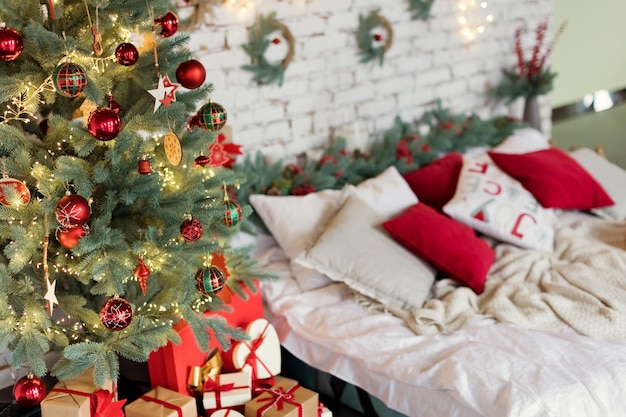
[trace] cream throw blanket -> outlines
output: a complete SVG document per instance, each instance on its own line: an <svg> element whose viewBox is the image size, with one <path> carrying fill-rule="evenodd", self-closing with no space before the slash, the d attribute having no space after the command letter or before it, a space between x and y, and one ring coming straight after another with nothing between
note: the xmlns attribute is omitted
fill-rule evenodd
<svg viewBox="0 0 626 417"><path fill-rule="evenodd" d="M427 302L422 309L412 311L406 321L417 334L428 334L454 331L467 322L479 318L493 318L500 321L511 322L527 328L542 330L548 330L569 326L581 333L595 338L626 343L626 222L613 222L575 213L565 213L560 217L555 240L555 248L553 253L522 249L509 244L501 243L495 246L496 260L490 271L483 294L478 296L467 288L458 286L448 279L438 282L435 288L435 297Z"/></svg>

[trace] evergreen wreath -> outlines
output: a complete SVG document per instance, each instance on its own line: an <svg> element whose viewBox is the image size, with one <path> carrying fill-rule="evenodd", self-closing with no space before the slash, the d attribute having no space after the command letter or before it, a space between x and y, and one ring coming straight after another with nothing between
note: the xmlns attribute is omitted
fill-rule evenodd
<svg viewBox="0 0 626 417"><path fill-rule="evenodd" d="M359 54L361 57L361 63L365 63L374 60L378 59L381 67L384 61L384 56L391 46L393 41L393 29L390 23L386 18L379 14L379 10L375 10L370 12L368 16L359 15L359 25L356 33L356 37L359 49ZM386 34L383 45L374 45L376 35L372 35L372 31L377 27L381 27L385 30Z"/></svg>
<svg viewBox="0 0 626 417"><path fill-rule="evenodd" d="M280 87L284 80L284 72L292 61L295 54L295 40L289 28L275 19L275 12L272 12L265 16L260 14L253 26L249 28L249 43L242 45L243 50L251 57L252 63L242 66L242 69L255 73L252 80L260 84L270 84L276 81ZM272 64L264 56L271 42L268 36L274 31L280 31L282 36L288 44L288 52L282 61L278 64Z"/></svg>
<svg viewBox="0 0 626 417"><path fill-rule="evenodd" d="M435 0L408 0L409 4L409 11L411 12L411 16L413 20L427 20L430 16L430 11L433 4Z"/></svg>

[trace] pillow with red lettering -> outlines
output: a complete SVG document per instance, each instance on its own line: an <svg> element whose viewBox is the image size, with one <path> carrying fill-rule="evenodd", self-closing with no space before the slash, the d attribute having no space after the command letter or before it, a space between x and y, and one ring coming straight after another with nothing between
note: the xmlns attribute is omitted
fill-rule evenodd
<svg viewBox="0 0 626 417"><path fill-rule="evenodd" d="M490 237L525 248L549 251L553 250L555 214L553 210L543 208L530 192L525 189L521 183L504 172L485 154L475 158L465 157L463 163L456 192L452 200L444 206L443 211L451 217Z"/></svg>

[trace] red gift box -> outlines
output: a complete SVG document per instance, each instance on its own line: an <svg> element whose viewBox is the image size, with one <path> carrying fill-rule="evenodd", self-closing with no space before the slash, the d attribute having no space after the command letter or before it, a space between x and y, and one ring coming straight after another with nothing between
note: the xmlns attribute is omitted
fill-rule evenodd
<svg viewBox="0 0 626 417"><path fill-rule="evenodd" d="M179 346L171 343L150 354L148 361L148 368L152 387L161 386L185 395L191 395L186 384L192 367L202 365L206 360L208 351L203 351L197 344L190 326L182 320L174 326L182 342ZM230 326L243 328L249 323L256 319L263 317L263 310L261 294L257 287L257 293L253 294L249 288L244 289L249 298L245 301L233 294L232 300L229 306L232 311L213 312L208 314L218 314L224 317ZM227 359L232 356L228 354L224 354L223 372L232 372L236 371ZM210 348L219 348L217 341L212 334Z"/></svg>

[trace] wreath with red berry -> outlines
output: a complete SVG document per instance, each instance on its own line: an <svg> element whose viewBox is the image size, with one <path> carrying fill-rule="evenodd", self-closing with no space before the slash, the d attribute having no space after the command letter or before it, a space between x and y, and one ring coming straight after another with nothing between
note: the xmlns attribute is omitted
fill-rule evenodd
<svg viewBox="0 0 626 417"><path fill-rule="evenodd" d="M241 67L245 70L254 73L252 80L260 84L270 84L276 82L280 87L284 80L284 73L291 62L295 54L295 40L291 32L287 26L275 19L275 11L265 16L260 14L255 23L248 31L249 39L249 43L241 46L251 59L251 63ZM284 58L278 64L273 64L266 59L265 54L268 48L271 44L280 42L280 38L270 39L270 35L278 31L287 44L288 50Z"/></svg>
<svg viewBox="0 0 626 417"><path fill-rule="evenodd" d="M359 15L359 25L356 34L357 43L359 48L359 54L361 58L360 63L366 63L374 60L378 60L380 65L383 65L385 53L390 49L393 41L393 30L391 24L386 18L379 14L379 10L375 10L370 12L368 16Z"/></svg>
<svg viewBox="0 0 626 417"><path fill-rule="evenodd" d="M411 16L413 20L427 20L430 16L430 11L434 0L408 0L409 4L409 9Z"/></svg>

